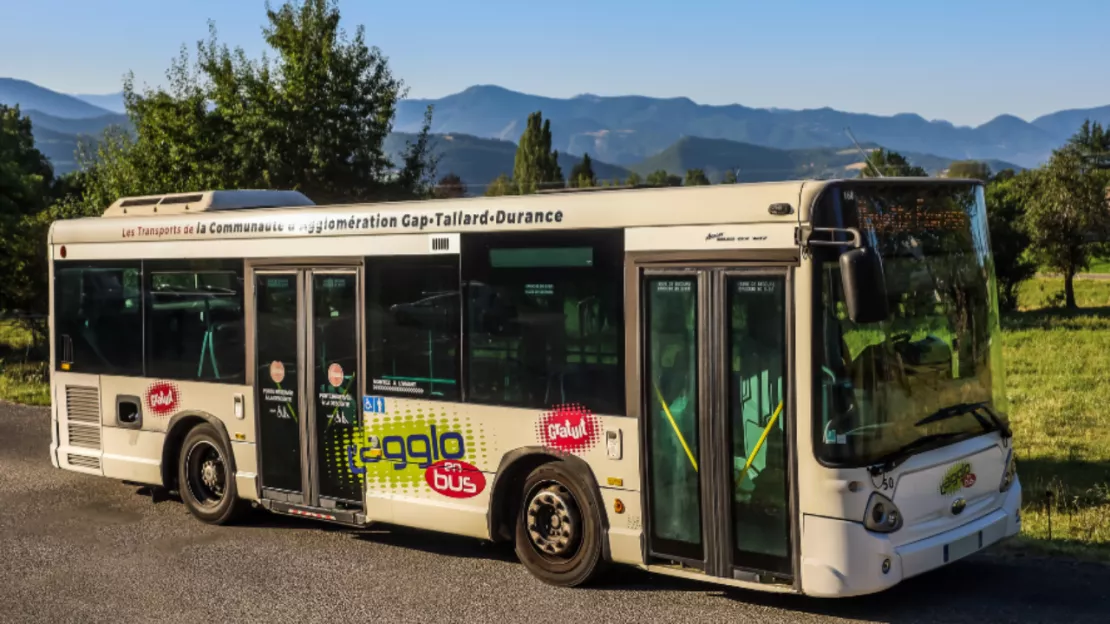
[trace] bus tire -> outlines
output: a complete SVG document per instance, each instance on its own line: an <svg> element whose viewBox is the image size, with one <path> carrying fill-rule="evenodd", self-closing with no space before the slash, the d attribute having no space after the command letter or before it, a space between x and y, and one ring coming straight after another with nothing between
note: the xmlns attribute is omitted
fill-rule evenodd
<svg viewBox="0 0 1110 624"><path fill-rule="evenodd" d="M205 523L220 525L229 524L241 517L246 505L238 499L230 450L212 424L204 423L193 427L185 436L178 458L178 480L181 499L192 515Z"/></svg>
<svg viewBox="0 0 1110 624"><path fill-rule="evenodd" d="M600 572L604 564L602 550L602 513L585 487L562 462L557 461L544 464L534 469L524 481L515 524L515 553L528 571L544 583L564 587L575 587L589 582Z"/></svg>

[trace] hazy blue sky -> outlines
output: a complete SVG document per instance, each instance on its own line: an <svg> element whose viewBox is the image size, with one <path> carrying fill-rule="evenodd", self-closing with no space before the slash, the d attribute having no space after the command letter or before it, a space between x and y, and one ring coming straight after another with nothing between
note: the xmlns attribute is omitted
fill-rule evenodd
<svg viewBox="0 0 1110 624"><path fill-rule="evenodd" d="M439 97L475 84L496 84L520 91L565 98L579 93L687 96L700 103L739 103L757 107L814 108L828 106L843 110L884 114L911 112L960 124L979 124L1003 112L1028 119L1059 109L1110 105L1110 82L1105 64L1110 55L1110 0L944 0L865 2L818 0L609 0L546 2L491 0L423 0L419 2L344 0L341 5L347 30L364 24L368 42L381 48L414 97ZM0 31L0 76L22 78L65 93L118 92L124 72L133 70L139 83L158 83L180 47L207 36L206 19L215 19L222 40L256 55L264 48L259 29L265 19L263 0L111 1L54 0L4 1Z"/></svg>

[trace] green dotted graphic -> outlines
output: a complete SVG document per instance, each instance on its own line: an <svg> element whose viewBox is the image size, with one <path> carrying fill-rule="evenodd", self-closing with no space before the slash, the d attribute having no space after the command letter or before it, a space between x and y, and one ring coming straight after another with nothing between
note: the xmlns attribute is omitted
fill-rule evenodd
<svg viewBox="0 0 1110 624"><path fill-rule="evenodd" d="M480 466L486 465L488 461L486 436L482 428L449 406L413 406L389 400L383 414L365 413L363 425L338 430L333 451L329 456L348 482L359 484L364 481L368 491L384 491L401 495L433 494L425 479L426 466L444 459L455 459Z"/></svg>

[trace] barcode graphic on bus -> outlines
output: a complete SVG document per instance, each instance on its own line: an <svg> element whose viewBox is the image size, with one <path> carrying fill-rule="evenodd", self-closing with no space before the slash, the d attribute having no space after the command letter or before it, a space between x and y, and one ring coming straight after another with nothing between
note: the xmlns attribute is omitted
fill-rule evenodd
<svg viewBox="0 0 1110 624"><path fill-rule="evenodd" d="M446 237L433 237L431 240L431 251L448 251L450 248L450 238Z"/></svg>

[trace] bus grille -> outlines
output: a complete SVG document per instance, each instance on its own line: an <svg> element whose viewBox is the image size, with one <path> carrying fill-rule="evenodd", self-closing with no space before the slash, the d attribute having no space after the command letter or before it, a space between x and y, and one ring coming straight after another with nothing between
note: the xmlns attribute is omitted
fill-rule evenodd
<svg viewBox="0 0 1110 624"><path fill-rule="evenodd" d="M72 446L99 450L101 448L100 441L100 428L76 424L68 424L69 444Z"/></svg>
<svg viewBox="0 0 1110 624"><path fill-rule="evenodd" d="M99 394L97 387L77 386L66 385L66 403L68 442L70 446L97 450L101 450L101 436ZM99 460L95 458L78 457L70 454L71 464L83 467L99 468ZM71 461L77 457L77 462Z"/></svg>
<svg viewBox="0 0 1110 624"><path fill-rule="evenodd" d="M99 393L97 387L75 386L66 385L66 392L67 421L93 424L100 426L100 414Z"/></svg>
<svg viewBox="0 0 1110 624"><path fill-rule="evenodd" d="M72 466L89 469L98 470L100 469L100 462L99 458L69 454L67 456L68 463Z"/></svg>

